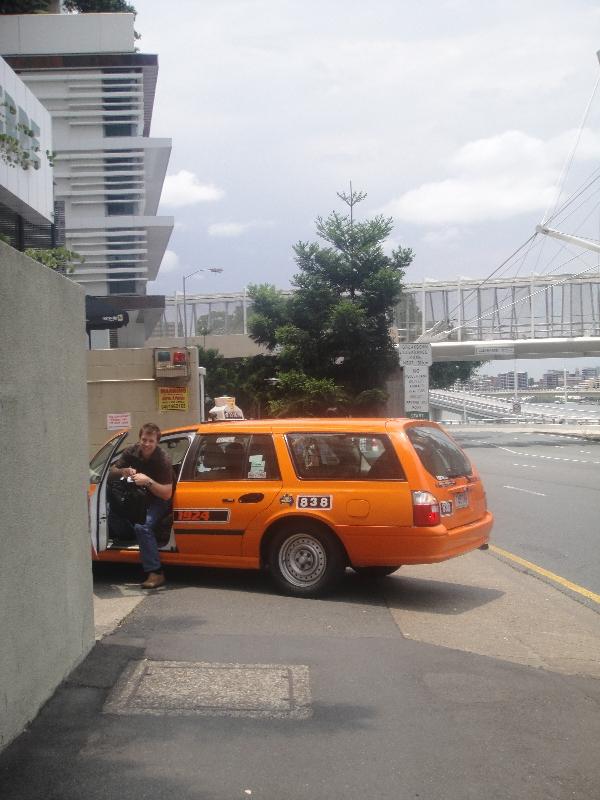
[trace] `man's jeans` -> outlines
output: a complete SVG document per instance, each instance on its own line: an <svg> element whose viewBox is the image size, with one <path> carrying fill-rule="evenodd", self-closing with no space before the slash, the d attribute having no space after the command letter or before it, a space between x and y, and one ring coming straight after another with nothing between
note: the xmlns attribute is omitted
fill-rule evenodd
<svg viewBox="0 0 600 800"><path fill-rule="evenodd" d="M133 524L127 520L110 512L108 518L109 530L116 539L130 537L133 530L138 541L142 565L145 572L158 572L161 568L160 558L155 531L160 521L169 511L171 502L154 497L148 503L145 522L141 524Z"/></svg>

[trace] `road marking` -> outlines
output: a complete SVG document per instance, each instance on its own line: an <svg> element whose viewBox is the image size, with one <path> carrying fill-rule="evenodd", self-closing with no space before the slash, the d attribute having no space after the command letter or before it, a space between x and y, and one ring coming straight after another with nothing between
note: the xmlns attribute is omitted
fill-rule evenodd
<svg viewBox="0 0 600 800"><path fill-rule="evenodd" d="M600 462L596 461L591 462L586 460L575 459L556 457L548 456L539 454L518 452L506 447L498 446L498 448L507 452L513 455L518 455L522 457L527 457L566 462L571 463L575 463L588 464L586 463L600 464Z"/></svg>
<svg viewBox="0 0 600 800"><path fill-rule="evenodd" d="M593 592L545 569L512 553L494 545L490 545L489 549L493 552L526 568L576 593L581 595L594 602L600 604L600 595Z"/></svg>
<svg viewBox="0 0 600 800"><path fill-rule="evenodd" d="M534 491L508 485L504 485L503 488L505 488L530 494L545 497L546 495L547 494L536 492Z"/></svg>
<svg viewBox="0 0 600 800"><path fill-rule="evenodd" d="M538 468L534 465L530 464L525 464L513 463L513 466L521 467L525 468L534 469Z"/></svg>

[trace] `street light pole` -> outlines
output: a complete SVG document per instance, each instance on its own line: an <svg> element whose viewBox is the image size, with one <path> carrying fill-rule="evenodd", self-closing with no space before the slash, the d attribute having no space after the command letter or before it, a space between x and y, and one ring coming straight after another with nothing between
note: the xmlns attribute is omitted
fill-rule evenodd
<svg viewBox="0 0 600 800"><path fill-rule="evenodd" d="M223 272L223 269L218 267L209 267L207 268L200 268L189 274L183 276L183 288L184 322L184 347L187 348L187 336L188 332L187 327L187 307L186 280L201 272L207 271L212 273L219 274Z"/></svg>

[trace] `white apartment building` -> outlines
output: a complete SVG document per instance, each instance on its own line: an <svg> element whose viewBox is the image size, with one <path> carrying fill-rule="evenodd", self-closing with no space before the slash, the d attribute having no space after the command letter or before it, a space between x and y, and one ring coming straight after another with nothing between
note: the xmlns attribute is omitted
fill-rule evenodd
<svg viewBox="0 0 600 800"><path fill-rule="evenodd" d="M94 331L93 347L142 346L163 311L165 298L146 296L146 282L155 279L173 228L173 218L156 216L171 149L171 140L149 137L158 67L158 56L135 52L133 14L89 14L26 15L4 16L0 28L0 53L51 114L54 158L55 197L60 214L64 208L65 245L85 258L72 277L84 287L87 295L105 298L116 310L129 312L130 325L117 331Z"/></svg>
<svg viewBox="0 0 600 800"><path fill-rule="evenodd" d="M0 57L0 133L18 140L27 159L26 164L9 164L5 158L0 158L0 217L4 220L8 219L9 228L22 229L25 225L42 227L45 231L49 231L53 218L53 170L45 152L52 150L51 121L49 113L4 60Z"/></svg>

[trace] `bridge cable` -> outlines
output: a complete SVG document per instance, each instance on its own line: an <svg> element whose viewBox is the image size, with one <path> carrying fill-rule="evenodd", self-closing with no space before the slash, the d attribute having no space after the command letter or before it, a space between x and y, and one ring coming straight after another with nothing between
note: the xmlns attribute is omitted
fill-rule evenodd
<svg viewBox="0 0 600 800"><path fill-rule="evenodd" d="M600 74L596 81L578 130L576 138L570 153L564 165L558 181L558 187L553 212L549 215L550 206L546 211L541 222L544 226L563 211L600 178L600 170L596 170L599 174L582 186L575 190L573 194L565 201L561 207L557 208L566 178L570 169L594 100L600 84ZM523 249L529 246L522 259L519 271L533 248L538 233L535 233L518 248L482 281L470 290L466 297L462 298L448 314L448 319L461 305L464 307L467 301L499 272L512 261L515 256ZM543 243L536 262L539 263L543 249ZM479 317L469 321L474 322L483 317ZM465 327L466 323L453 329Z"/></svg>
<svg viewBox="0 0 600 800"><path fill-rule="evenodd" d="M562 170L558 183L558 189L555 201L552 215L549 214L550 210L550 205L543 216L541 224L545 226L551 217L555 216L566 177L570 169L586 123L594 99L600 84L600 74L597 79L583 116L574 144Z"/></svg>

